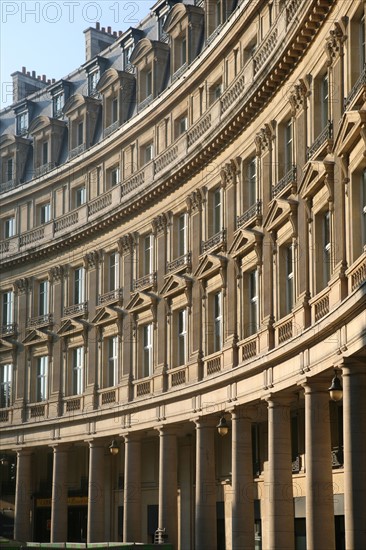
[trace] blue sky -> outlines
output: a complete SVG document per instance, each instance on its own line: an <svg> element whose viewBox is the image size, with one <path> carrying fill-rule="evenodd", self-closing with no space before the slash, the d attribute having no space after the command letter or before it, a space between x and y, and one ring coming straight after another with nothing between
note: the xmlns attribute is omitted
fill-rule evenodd
<svg viewBox="0 0 366 550"><path fill-rule="evenodd" d="M48 79L65 77L85 61L85 47L83 30L91 26L95 27L96 20L104 27L112 26L112 31L124 30L135 25L148 14L150 9L155 4L154 0L40 0L36 1L2 0L0 4L1 15L0 24L0 64L1 90L0 110L11 103L11 73L22 70L23 65L31 72L35 70L37 75L46 75Z"/></svg>

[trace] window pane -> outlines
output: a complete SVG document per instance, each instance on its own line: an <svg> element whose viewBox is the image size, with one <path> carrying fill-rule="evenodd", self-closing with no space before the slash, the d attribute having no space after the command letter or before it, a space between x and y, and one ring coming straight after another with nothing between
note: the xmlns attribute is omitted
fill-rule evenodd
<svg viewBox="0 0 366 550"><path fill-rule="evenodd" d="M47 281L41 281L39 285L39 315L47 315L49 312L49 282Z"/></svg>

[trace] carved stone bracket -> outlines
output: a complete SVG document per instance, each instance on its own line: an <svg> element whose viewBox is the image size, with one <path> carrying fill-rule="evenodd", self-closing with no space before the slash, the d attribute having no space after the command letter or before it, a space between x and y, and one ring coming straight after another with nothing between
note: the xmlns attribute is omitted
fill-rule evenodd
<svg viewBox="0 0 366 550"><path fill-rule="evenodd" d="M289 101L291 106L291 112L292 116L296 116L296 113L302 109L306 108L306 100L310 95L311 75L305 75L307 76L299 80L299 84L296 84L292 92L289 97Z"/></svg>
<svg viewBox="0 0 366 550"><path fill-rule="evenodd" d="M275 136L276 121L271 121L270 123L266 123L265 125L256 136L254 140L256 147L256 155L259 156L265 152L271 150L272 146L272 142Z"/></svg>
<svg viewBox="0 0 366 550"><path fill-rule="evenodd" d="M236 184L238 176L240 172L241 162L241 157L236 157L235 159L231 159L229 163L226 163L220 172L221 184L223 188L230 184Z"/></svg>
<svg viewBox="0 0 366 550"><path fill-rule="evenodd" d="M155 236L166 233L170 218L169 214L165 213L163 213L155 217L152 221L152 230Z"/></svg>
<svg viewBox="0 0 366 550"><path fill-rule="evenodd" d="M101 255L100 251L92 251L84 256L83 261L84 259L84 267L87 269L92 269L96 268L100 260L101 256Z"/></svg>
<svg viewBox="0 0 366 550"><path fill-rule="evenodd" d="M127 254L132 254L135 243L135 238L133 233L128 233L120 238L118 242L118 248L120 255Z"/></svg>
<svg viewBox="0 0 366 550"><path fill-rule="evenodd" d="M328 58L327 65L331 66L334 60L339 56L344 56L344 51L343 44L347 38L346 31L346 27L348 23L348 17L343 17L340 21L336 21L334 26L326 40L325 50Z"/></svg>
<svg viewBox="0 0 366 550"><path fill-rule="evenodd" d="M64 267L62 266L55 266L50 269L48 273L48 277L51 283L54 283L59 282L62 280L64 273Z"/></svg>
<svg viewBox="0 0 366 550"><path fill-rule="evenodd" d="M27 292L29 285L29 280L26 278L20 278L22 279L17 279L14 283L14 292L16 292L19 294L24 294Z"/></svg>
<svg viewBox="0 0 366 550"><path fill-rule="evenodd" d="M205 197L206 188L202 187L197 189L191 193L190 194L187 198L186 201L187 207L189 214L193 213L194 212L201 212L202 210L202 204L204 203Z"/></svg>

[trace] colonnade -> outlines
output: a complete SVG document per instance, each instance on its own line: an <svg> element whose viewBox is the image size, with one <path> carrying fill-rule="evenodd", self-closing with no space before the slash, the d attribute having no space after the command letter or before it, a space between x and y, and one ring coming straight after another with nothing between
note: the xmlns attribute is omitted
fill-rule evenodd
<svg viewBox="0 0 366 550"><path fill-rule="evenodd" d="M204 415L193 419L195 430L195 483L189 480L194 476L181 476L179 489L193 501L194 519L191 537L179 530L179 521L190 527L189 508L182 499L178 510L178 474L179 450L184 454L183 461L188 458L185 448L178 449L179 424L158 426L157 431L159 442L159 465L158 518L159 528L164 528L175 549L191 550L189 539L194 540L194 550L216 550L216 495L215 444L217 416ZM305 400L305 449L306 529L307 549L326 550L335 549L332 467L328 385L330 380L319 378L309 378L303 385ZM268 423L268 461L263 473L264 492L261 496L262 546L264 550L294 549L294 512L291 443L291 410L294 394L287 393L267 395ZM366 496L366 371L363 363L347 363L343 369L344 477L346 550L366 548L366 525L364 511ZM232 488L230 549L235 550L254 550L254 487L252 449L252 426L254 406L238 405L225 413L231 416L231 429L227 437L231 438L231 480ZM122 433L125 448L124 461L123 531L125 541L141 541L141 510L142 502L141 473L143 432ZM106 484L104 462L106 438L95 438L89 442L89 476L87 537L89 542L105 541L104 509ZM51 526L51 542L67 541L67 496L68 444L53 444L53 480ZM17 468L15 514L15 539L31 541L31 450L23 446L17 450Z"/></svg>

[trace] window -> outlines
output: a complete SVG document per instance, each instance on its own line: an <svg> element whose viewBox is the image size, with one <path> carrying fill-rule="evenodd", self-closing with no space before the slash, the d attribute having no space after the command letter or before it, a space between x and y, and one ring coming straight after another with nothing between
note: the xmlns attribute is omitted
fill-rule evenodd
<svg viewBox="0 0 366 550"><path fill-rule="evenodd" d="M284 157L285 169L284 174L287 174L292 168L292 161L293 157L292 150L293 135L292 120L289 120L286 124L284 130Z"/></svg>
<svg viewBox="0 0 366 550"><path fill-rule="evenodd" d="M11 325L14 321L14 295L13 291L7 291L3 293L2 298L2 324L5 325Z"/></svg>
<svg viewBox="0 0 366 550"><path fill-rule="evenodd" d="M115 290L119 288L119 254L116 252L113 253L108 257L109 267L109 290Z"/></svg>
<svg viewBox="0 0 366 550"><path fill-rule="evenodd" d="M223 293L219 292L213 295L213 301L214 325L214 332L213 339L214 337L213 346L213 352L221 350L222 346L222 294Z"/></svg>
<svg viewBox="0 0 366 550"><path fill-rule="evenodd" d="M145 146L143 150L143 163L146 164L150 162L153 158L154 154L153 149L153 145L154 144L150 143L146 145Z"/></svg>
<svg viewBox="0 0 366 550"><path fill-rule="evenodd" d="M39 209L40 211L40 223L43 224L50 222L51 218L51 207L50 203L46 203L42 205L41 205Z"/></svg>
<svg viewBox="0 0 366 550"><path fill-rule="evenodd" d="M151 323L142 327L143 343L143 351L142 372L142 376L145 377L153 375L153 327Z"/></svg>
<svg viewBox="0 0 366 550"><path fill-rule="evenodd" d="M120 182L120 174L119 167L114 167L110 172L110 183L111 187L112 187L119 184Z"/></svg>
<svg viewBox="0 0 366 550"><path fill-rule="evenodd" d="M5 364L0 366L0 408L10 407L12 404L12 386L13 364Z"/></svg>
<svg viewBox="0 0 366 550"><path fill-rule="evenodd" d="M177 136L177 137L187 131L188 127L188 119L187 115L184 115L184 116L180 118L178 122L178 126L177 131L178 129Z"/></svg>
<svg viewBox="0 0 366 550"><path fill-rule="evenodd" d="M108 345L108 386L116 386L118 383L118 336L114 336L107 339Z"/></svg>
<svg viewBox="0 0 366 550"><path fill-rule="evenodd" d="M325 75L324 75L321 81L321 129L323 129L327 126L329 117L329 111L328 107L329 95L328 74L327 74Z"/></svg>
<svg viewBox="0 0 366 550"><path fill-rule="evenodd" d="M55 95L53 99L53 116L56 118L62 115L62 109L64 105L64 93L60 93L56 95Z"/></svg>
<svg viewBox="0 0 366 550"><path fill-rule="evenodd" d="M152 72L153 71L149 70L145 72L145 90L146 92L145 96L146 98L150 96L152 93Z"/></svg>
<svg viewBox="0 0 366 550"><path fill-rule="evenodd" d="M255 204L257 199L257 191L256 186L257 180L256 161L256 157L250 159L247 166L247 170L248 198L248 208Z"/></svg>
<svg viewBox="0 0 366 550"><path fill-rule="evenodd" d="M366 169L362 171L361 186L361 227L362 241L362 245L365 246L366 244Z"/></svg>
<svg viewBox="0 0 366 550"><path fill-rule="evenodd" d="M212 235L219 233L222 229L222 205L221 188L217 188L213 193L212 202Z"/></svg>
<svg viewBox="0 0 366 550"><path fill-rule="evenodd" d="M6 164L6 181L11 181L13 178L14 169L14 165L13 158L8 158Z"/></svg>
<svg viewBox="0 0 366 550"><path fill-rule="evenodd" d="M23 135L27 133L28 129L29 119L28 115L28 111L25 111L17 115L17 134L19 135Z"/></svg>
<svg viewBox="0 0 366 550"><path fill-rule="evenodd" d="M210 87L209 91L210 105L214 103L215 101L219 99L222 93L222 84L221 79L220 81L215 83L214 85Z"/></svg>
<svg viewBox="0 0 366 550"><path fill-rule="evenodd" d="M75 189L75 206L76 208L82 206L86 201L86 190L85 186L82 186Z"/></svg>
<svg viewBox="0 0 366 550"><path fill-rule="evenodd" d="M74 270L74 304L83 304L85 301L85 271L83 267L80 267Z"/></svg>
<svg viewBox="0 0 366 550"><path fill-rule="evenodd" d="M82 121L78 123L77 128L77 146L79 146L83 144L84 142L84 125Z"/></svg>
<svg viewBox="0 0 366 550"><path fill-rule="evenodd" d="M83 393L84 389L83 370L84 372L84 351L83 347L79 347L72 350L72 395L80 395Z"/></svg>
<svg viewBox="0 0 366 550"><path fill-rule="evenodd" d="M221 7L221 0L215 0L215 26L217 27L222 24Z"/></svg>
<svg viewBox="0 0 366 550"><path fill-rule="evenodd" d="M36 402L48 400L48 356L37 357L37 374L36 397Z"/></svg>
<svg viewBox="0 0 366 550"><path fill-rule="evenodd" d="M112 124L116 122L118 119L118 98L114 98L111 102L111 122Z"/></svg>
<svg viewBox="0 0 366 550"><path fill-rule="evenodd" d="M187 312L185 309L177 312L177 341L178 345L177 354L177 366L185 365L186 360L187 350L186 352L187 344Z"/></svg>
<svg viewBox="0 0 366 550"><path fill-rule="evenodd" d="M48 146L48 142L46 141L47 142L43 142L42 147L42 160L41 164L43 165L48 164L48 151L49 147Z"/></svg>
<svg viewBox="0 0 366 550"><path fill-rule="evenodd" d="M290 313L293 307L294 297L294 265L293 246L289 245L285 247L284 253L285 251L286 287L286 292L285 296L286 306L285 314Z"/></svg>
<svg viewBox="0 0 366 550"><path fill-rule="evenodd" d="M179 215L177 222L178 238L178 245L177 249L178 257L182 256L186 254L187 254L187 213L182 213L184 214Z"/></svg>
<svg viewBox="0 0 366 550"><path fill-rule="evenodd" d="M124 70L125 70L130 67L130 59L133 49L133 45L130 45L123 50L123 64Z"/></svg>
<svg viewBox="0 0 366 550"><path fill-rule="evenodd" d="M143 237L142 248L142 268L143 272L142 275L147 275L153 273L153 236L154 235L150 234Z"/></svg>
<svg viewBox="0 0 366 550"><path fill-rule="evenodd" d="M248 273L248 294L249 316L247 329L244 335L249 336L256 333L258 329L258 273L256 269Z"/></svg>
<svg viewBox="0 0 366 550"><path fill-rule="evenodd" d="M328 210L323 216L322 222L323 228L322 226L323 237L322 241L323 245L323 281L324 287L329 280L331 271L331 240L330 217L330 213Z"/></svg>
<svg viewBox="0 0 366 550"><path fill-rule="evenodd" d="M365 22L365 16L363 15L360 21L359 28L359 50L360 54L359 56L360 70L360 74L364 68L364 66L366 62L366 43Z"/></svg>
<svg viewBox="0 0 366 550"><path fill-rule="evenodd" d="M4 235L5 239L8 238L10 238L14 236L16 231L15 230L15 217L10 217L4 220Z"/></svg>
<svg viewBox="0 0 366 550"><path fill-rule="evenodd" d="M49 311L49 282L48 280L44 280L39 282L39 306L38 310L40 316L44 315L48 315Z"/></svg>
<svg viewBox="0 0 366 550"><path fill-rule="evenodd" d="M97 85L98 82L100 77L100 73L99 69L97 69L89 74L88 79L89 91L89 95L91 95L95 94Z"/></svg>

